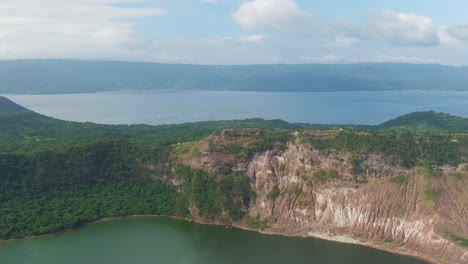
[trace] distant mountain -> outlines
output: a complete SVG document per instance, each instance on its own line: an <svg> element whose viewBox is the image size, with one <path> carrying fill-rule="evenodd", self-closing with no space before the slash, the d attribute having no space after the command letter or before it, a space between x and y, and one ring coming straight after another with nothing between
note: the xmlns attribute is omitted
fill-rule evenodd
<svg viewBox="0 0 468 264"><path fill-rule="evenodd" d="M0 112L3 111L22 111L27 110L27 109L17 104L5 97L1 96L0 97Z"/></svg>
<svg viewBox="0 0 468 264"><path fill-rule="evenodd" d="M235 65L231 66L209 65L195 65L125 62L64 60L14 60L12 61L0 61L0 93L33 93L37 94L52 93L77 93L128 90L160 90L164 89L179 90L195 89L206 90L261 91L284 91L307 92L330 91L370 91L393 90L468 90L468 67L456 67L437 65L430 65L383 63L341 64L337 65L321 64L286 65Z"/></svg>
<svg viewBox="0 0 468 264"><path fill-rule="evenodd" d="M416 112L398 117L394 119L388 121L376 127L382 129L401 129L417 131L461 131L468 132L468 119L443 113L438 113L431 111L425 112Z"/></svg>

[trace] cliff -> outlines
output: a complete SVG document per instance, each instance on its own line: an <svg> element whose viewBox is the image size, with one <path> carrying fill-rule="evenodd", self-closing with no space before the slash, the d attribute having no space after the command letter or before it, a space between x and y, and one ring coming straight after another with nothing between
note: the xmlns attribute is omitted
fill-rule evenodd
<svg viewBox="0 0 468 264"><path fill-rule="evenodd" d="M378 152L366 153L356 163L356 153L330 148L317 147L312 143L318 139L335 138L338 131L310 131L290 133L290 138L281 142L277 140L261 151L253 154L249 152L249 146L257 146L259 138L265 138L257 129L249 130L226 130L201 141L177 146L174 151L176 159L193 168L216 174L226 170L226 166L233 171L247 175L255 197L244 211L255 221L266 224L261 229L269 232L294 235L321 237L347 242L371 245L388 249L406 250L423 253L439 261L450 263L468 263L467 237L468 233L468 164L460 162L459 164L430 166L421 164L406 167L393 164L390 157ZM245 221L233 221L236 225L248 227L250 222ZM195 220L205 222L211 220L196 215L196 209ZM459 139L451 139L455 145Z"/></svg>

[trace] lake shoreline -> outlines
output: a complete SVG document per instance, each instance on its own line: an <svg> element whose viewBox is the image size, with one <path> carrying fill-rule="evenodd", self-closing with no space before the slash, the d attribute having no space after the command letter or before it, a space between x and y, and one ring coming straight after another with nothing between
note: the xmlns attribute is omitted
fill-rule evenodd
<svg viewBox="0 0 468 264"><path fill-rule="evenodd" d="M312 235L294 234L289 234L280 232L270 231L262 231L239 225L233 225L232 228L240 229L247 231L251 231L266 235L273 235L289 237L298 237L319 239L329 241L340 243L350 244L357 245L380 250L395 254L407 256L422 260L430 264L445 264L426 255L413 251L406 249L402 250L394 249L380 245L375 244L371 243L362 242L349 237L343 237L348 239L339 238L331 236L321 235L316 234Z"/></svg>
<svg viewBox="0 0 468 264"><path fill-rule="evenodd" d="M288 237L299 237L320 239L339 243L352 244L385 251L390 253L412 257L426 262L430 264L444 264L444 263L424 254L406 249L397 249L386 247L386 246L369 242L364 242L348 237L344 237L330 236L316 233L307 235L299 233L285 232L270 230L257 230L241 224L236 223L229 225L218 223L197 221L196 219L190 219L174 216L152 215L130 215L132 216L118 217L106 217L86 224L80 227L73 229L68 229L53 233L45 234L37 236L31 236L23 238L4 240L0 240L0 250L5 244L23 240L30 240L55 236L67 233L74 232L91 225L126 219L131 218L168 218L176 220L184 221L202 225L216 226L254 232L265 235L272 235Z"/></svg>

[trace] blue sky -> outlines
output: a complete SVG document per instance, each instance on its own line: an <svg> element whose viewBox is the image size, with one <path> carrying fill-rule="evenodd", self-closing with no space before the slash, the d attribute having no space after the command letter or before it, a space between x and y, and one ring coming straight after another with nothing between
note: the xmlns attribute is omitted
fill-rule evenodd
<svg viewBox="0 0 468 264"><path fill-rule="evenodd" d="M238 7L242 1L219 1L215 4L198 0L174 0L172 1L146 2L119 4L115 6L140 8L149 7L163 7L169 9L169 15L162 17L150 17L138 20L138 30L150 34L179 35L217 35L222 36L227 34L240 35L247 33L232 20L232 14ZM454 24L468 22L468 2L464 0L439 1L429 0L396 0L386 1L356 0L350 1L338 0L318 1L297 0L296 2L302 9L307 10L319 16L325 20L332 20L337 17L344 17L359 23L366 23L366 12L370 9L390 10L407 13L414 13L431 17L437 24Z"/></svg>
<svg viewBox="0 0 468 264"><path fill-rule="evenodd" d="M112 60L207 64L322 63L388 62L433 63L456 65L468 65L468 2L460 0L434 1L428 0L392 0L384 1L356 0L352 1L334 0L323 1L289 0L70 0L2 0L0 4L0 59L68 58L92 60Z"/></svg>

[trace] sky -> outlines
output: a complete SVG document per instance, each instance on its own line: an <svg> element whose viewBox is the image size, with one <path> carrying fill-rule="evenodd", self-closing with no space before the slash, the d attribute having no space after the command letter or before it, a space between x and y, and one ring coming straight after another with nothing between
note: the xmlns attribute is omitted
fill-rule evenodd
<svg viewBox="0 0 468 264"><path fill-rule="evenodd" d="M142 61L170 63L209 64L268 64L291 63L343 63L378 62L438 63L449 65L468 65L468 0L380 0L329 0L325 1L311 0L0 0L0 59L43 59L47 58L95 60Z"/></svg>

